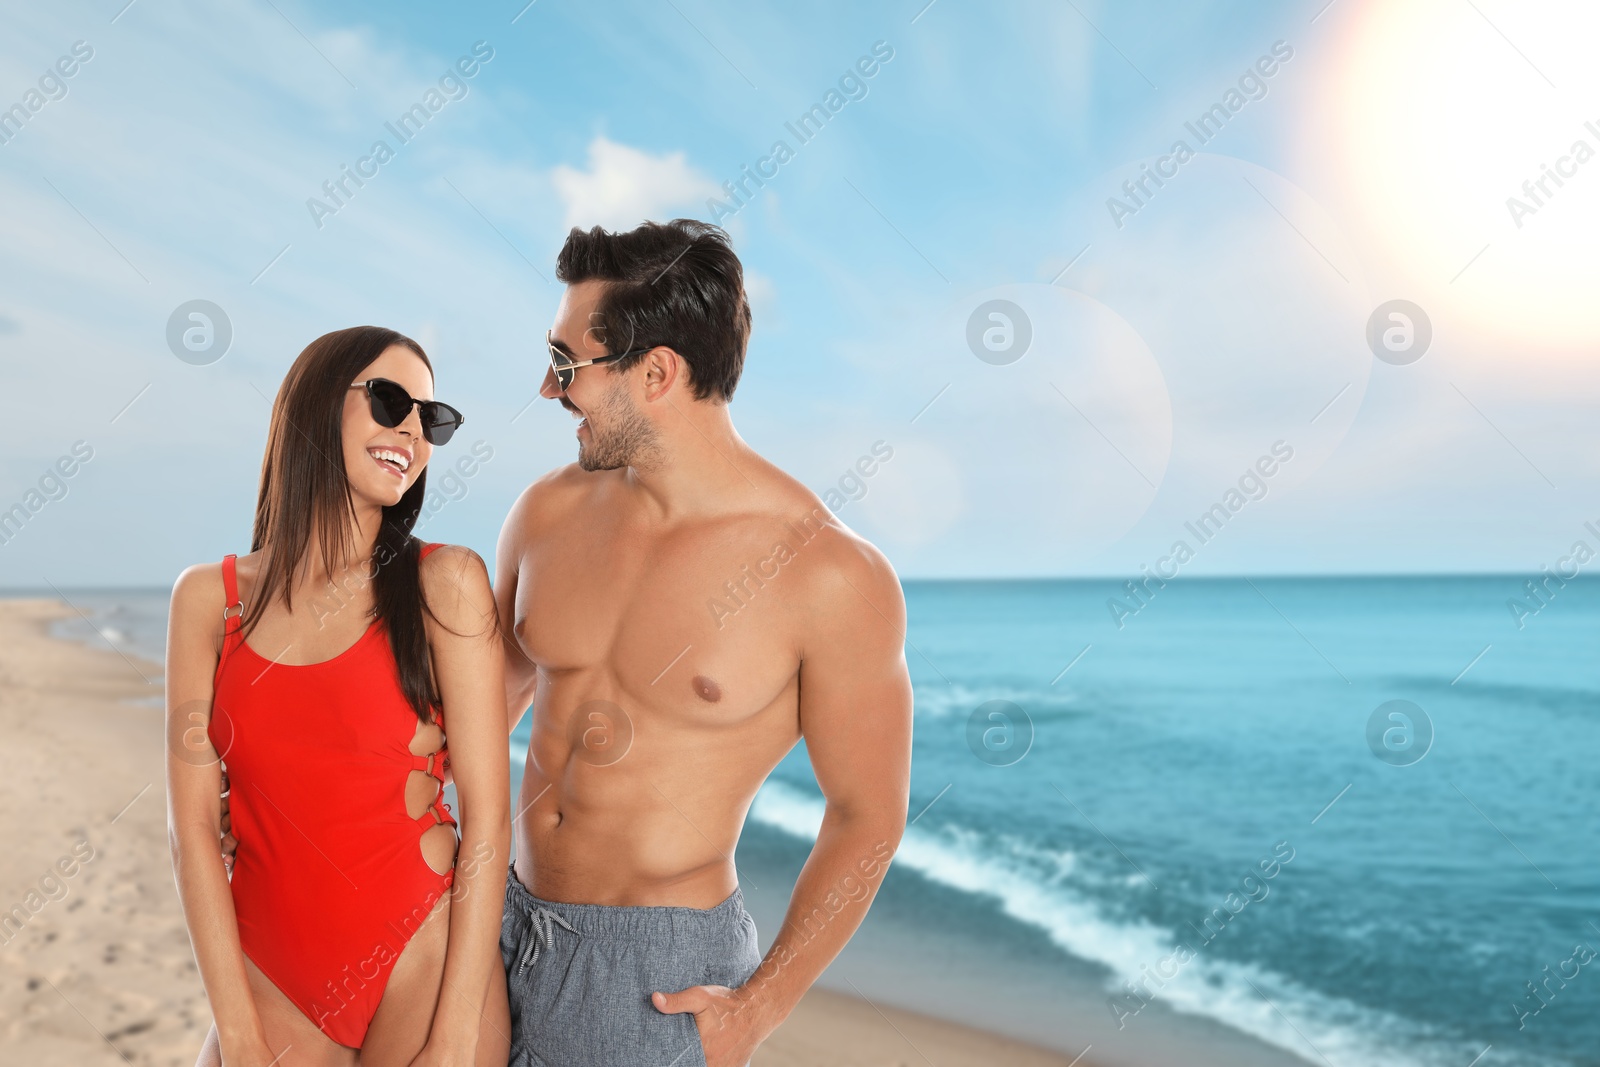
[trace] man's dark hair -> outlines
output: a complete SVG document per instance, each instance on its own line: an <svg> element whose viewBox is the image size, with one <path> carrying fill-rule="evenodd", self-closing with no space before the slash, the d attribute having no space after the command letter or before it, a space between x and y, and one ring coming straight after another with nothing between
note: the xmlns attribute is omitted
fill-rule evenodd
<svg viewBox="0 0 1600 1067"><path fill-rule="evenodd" d="M740 378L751 327L751 313L743 285L742 266L724 229L692 219L676 219L666 223L647 222L629 232L614 233L597 226L587 232L573 228L557 259L557 278L568 285L595 279L606 283L597 310L606 350L613 353L664 345L676 351L688 365L695 398L730 400ZM618 372L636 364L643 355L609 365Z"/></svg>

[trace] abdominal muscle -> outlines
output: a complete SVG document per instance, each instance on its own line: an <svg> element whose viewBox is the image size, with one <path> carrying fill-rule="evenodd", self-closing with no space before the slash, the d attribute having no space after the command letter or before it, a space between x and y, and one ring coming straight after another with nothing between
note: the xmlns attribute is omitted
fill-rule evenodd
<svg viewBox="0 0 1600 1067"><path fill-rule="evenodd" d="M542 686L533 710L533 730L513 826L517 876L534 896L552 901L620 906L654 905L712 908L728 897L739 884L732 857L748 807L760 783L799 737L793 708L785 716L774 707L735 723L698 722L646 707L629 714L633 735L626 751L601 754L572 743L575 698L565 698L560 686Z"/></svg>

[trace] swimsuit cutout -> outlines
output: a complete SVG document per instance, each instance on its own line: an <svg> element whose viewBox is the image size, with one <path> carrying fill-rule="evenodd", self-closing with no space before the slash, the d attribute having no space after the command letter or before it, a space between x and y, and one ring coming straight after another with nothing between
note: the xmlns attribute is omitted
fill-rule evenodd
<svg viewBox="0 0 1600 1067"><path fill-rule="evenodd" d="M360 1048L401 951L453 882L454 868L439 874L426 864L420 848L422 833L438 824L458 825L443 801L445 748L424 758L409 751L419 720L402 691L385 625L377 619L355 644L329 661L290 666L265 659L244 643L234 555L222 563L228 605L208 735L228 770L232 826L239 843L230 885L243 953L328 1037L346 1047ZM408 816L404 795L410 770L421 770L439 779L439 792L421 817ZM440 545L428 544L420 551L422 559Z"/></svg>

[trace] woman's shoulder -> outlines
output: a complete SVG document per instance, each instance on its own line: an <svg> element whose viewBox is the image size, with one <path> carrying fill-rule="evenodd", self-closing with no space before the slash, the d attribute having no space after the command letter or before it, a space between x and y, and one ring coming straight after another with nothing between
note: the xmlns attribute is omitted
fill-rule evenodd
<svg viewBox="0 0 1600 1067"><path fill-rule="evenodd" d="M437 544L424 547L425 554L419 565L420 584L431 611L451 629L459 629L464 623L473 622L492 615L494 608L493 592L486 564L476 552L463 546L447 544Z"/></svg>
<svg viewBox="0 0 1600 1067"><path fill-rule="evenodd" d="M479 573L487 574L487 568L482 558L474 551L464 546L445 543L425 543L420 550L419 565L424 584L442 580L451 580L455 577Z"/></svg>
<svg viewBox="0 0 1600 1067"><path fill-rule="evenodd" d="M215 603L220 611L225 597L225 585L222 561L214 561L190 565L180 573L174 584L172 594L172 610L192 610L206 603Z"/></svg>
<svg viewBox="0 0 1600 1067"><path fill-rule="evenodd" d="M219 617L230 599L224 559L190 565L179 574L173 585L169 619L175 622L192 619L209 620ZM240 585L239 573L252 570L255 559L254 555L239 558L235 570L234 589Z"/></svg>
<svg viewBox="0 0 1600 1067"><path fill-rule="evenodd" d="M174 583L173 600L175 604L182 598L185 603L191 600L218 600L225 596L227 556L216 560L194 564L182 571ZM256 576L261 555L258 551L235 556L233 565L235 584L242 587L250 585Z"/></svg>
<svg viewBox="0 0 1600 1067"><path fill-rule="evenodd" d="M420 558L426 560L442 554L444 560L458 560L478 558L477 554L472 550L464 546L441 542L424 542L420 549Z"/></svg>

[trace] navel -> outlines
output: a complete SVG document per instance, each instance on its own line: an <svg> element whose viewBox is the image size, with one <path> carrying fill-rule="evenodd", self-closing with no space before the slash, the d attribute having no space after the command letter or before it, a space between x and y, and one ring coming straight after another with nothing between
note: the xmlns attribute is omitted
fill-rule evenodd
<svg viewBox="0 0 1600 1067"><path fill-rule="evenodd" d="M709 702L716 702L720 700L722 695L721 688L715 680L703 675L697 675L692 679L692 684L697 694L703 699Z"/></svg>

